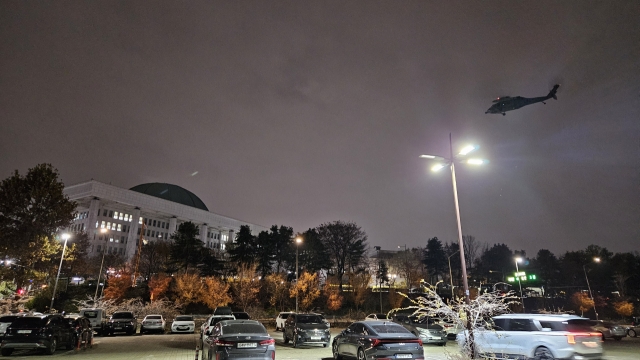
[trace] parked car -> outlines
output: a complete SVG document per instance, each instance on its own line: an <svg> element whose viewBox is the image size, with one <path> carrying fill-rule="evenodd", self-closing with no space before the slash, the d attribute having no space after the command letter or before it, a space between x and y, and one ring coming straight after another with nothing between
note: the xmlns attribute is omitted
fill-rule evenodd
<svg viewBox="0 0 640 360"><path fill-rule="evenodd" d="M278 316L276 318L276 331L281 330L283 331L285 322L289 315L293 314L293 312L280 312Z"/></svg>
<svg viewBox="0 0 640 360"><path fill-rule="evenodd" d="M226 320L235 320L235 317L232 315L212 315L204 321L201 327L201 342L204 343L205 338L210 335L210 333L213 328L218 322Z"/></svg>
<svg viewBox="0 0 640 360"><path fill-rule="evenodd" d="M317 314L297 314L290 314L285 323L283 331L284 344L287 344L291 340L294 348L302 344L320 344L327 347L330 342L331 337L328 323L323 318Z"/></svg>
<svg viewBox="0 0 640 360"><path fill-rule="evenodd" d="M93 343L93 331L92 326L89 320L82 316L76 315L71 316L65 316L69 324L73 330L75 334L76 344L79 340L80 346L85 348L92 347Z"/></svg>
<svg viewBox="0 0 640 360"><path fill-rule="evenodd" d="M106 325L104 330L105 334L109 335L113 335L116 333L125 333L128 335L132 335L136 333L138 324L136 318L132 312L128 311L118 311L113 313L110 318Z"/></svg>
<svg viewBox="0 0 640 360"><path fill-rule="evenodd" d="M171 327L171 333L180 333L184 332L187 333L195 333L195 324L193 316L187 315L182 315L176 317L173 321Z"/></svg>
<svg viewBox="0 0 640 360"><path fill-rule="evenodd" d="M211 330L210 335L206 337L203 346L203 354L207 354L207 360L237 358L262 360L271 360L275 359L275 340L268 334L266 329L260 322L251 320L225 320L217 323Z"/></svg>
<svg viewBox="0 0 640 360"><path fill-rule="evenodd" d="M216 315L233 315L232 309L231 308L226 306L221 306L223 307L216 307L213 314Z"/></svg>
<svg viewBox="0 0 640 360"><path fill-rule="evenodd" d="M232 314L235 318L237 320L248 320L250 319L250 315L248 313L244 312L233 312Z"/></svg>
<svg viewBox="0 0 640 360"><path fill-rule="evenodd" d="M332 352L334 360L340 360L347 356L357 358L358 360L373 359L424 359L424 353L422 341L417 337L401 325L388 321L360 321L352 324L334 338L332 345Z"/></svg>
<svg viewBox="0 0 640 360"><path fill-rule="evenodd" d="M6 330L17 318L25 316L22 314L13 314L11 315L5 315L0 317L0 337L4 337L4 334Z"/></svg>
<svg viewBox="0 0 640 360"><path fill-rule="evenodd" d="M455 340L457 336L460 332L464 330L464 326L461 324L448 319L444 319L434 318L434 320L438 325L442 326L445 333L446 333L447 339L451 340Z"/></svg>
<svg viewBox="0 0 640 360"><path fill-rule="evenodd" d="M640 317L633 317L632 320L631 325L627 325L626 327L627 331L627 335L631 337L637 337L640 332Z"/></svg>
<svg viewBox="0 0 640 360"><path fill-rule="evenodd" d="M53 354L59 346L64 346L69 350L73 349L76 343L75 338L75 333L67 321L60 315L52 315L34 316L26 316L15 319L13 323L7 328L4 339L2 340L0 352L3 356L10 356L15 349L43 349L47 355Z"/></svg>
<svg viewBox="0 0 640 360"><path fill-rule="evenodd" d="M381 313L374 313L367 315L364 320L365 321L375 321L382 320L380 321L389 320L387 314Z"/></svg>
<svg viewBox="0 0 640 360"><path fill-rule="evenodd" d="M106 325L108 321L105 309L97 308L86 308L80 310L79 314L89 320L91 324L93 330L99 335L103 335Z"/></svg>
<svg viewBox="0 0 640 360"><path fill-rule="evenodd" d="M166 329L166 322L162 315L147 315L143 320L141 325L140 332L142 334L146 332L157 332L164 333Z"/></svg>
<svg viewBox="0 0 640 360"><path fill-rule="evenodd" d="M446 346L447 335L442 326L438 325L434 319L426 316L422 316L405 314L397 314L393 316L392 321L404 327L416 336L420 338L424 344L436 344L442 346Z"/></svg>
<svg viewBox="0 0 640 360"><path fill-rule="evenodd" d="M474 330L474 341L477 353L482 357L519 358L554 359L600 359L603 353L601 334L594 331L591 326L591 320L573 315L519 314L507 314L494 317L489 322L493 324L490 328ZM458 344L465 347L468 331L464 330L457 337Z"/></svg>
<svg viewBox="0 0 640 360"><path fill-rule="evenodd" d="M622 338L627 336L627 331L626 327L608 322L597 320L592 322L594 330L600 333L603 341L608 338L612 338L617 341L620 341Z"/></svg>

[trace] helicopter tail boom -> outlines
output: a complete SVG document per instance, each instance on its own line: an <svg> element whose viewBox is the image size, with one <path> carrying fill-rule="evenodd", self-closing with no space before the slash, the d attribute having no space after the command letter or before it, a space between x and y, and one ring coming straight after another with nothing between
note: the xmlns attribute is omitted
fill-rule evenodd
<svg viewBox="0 0 640 360"><path fill-rule="evenodd" d="M556 100L557 100L557 96L556 95L557 91L560 86L559 84L556 84L552 89L547 96L547 98L552 98Z"/></svg>

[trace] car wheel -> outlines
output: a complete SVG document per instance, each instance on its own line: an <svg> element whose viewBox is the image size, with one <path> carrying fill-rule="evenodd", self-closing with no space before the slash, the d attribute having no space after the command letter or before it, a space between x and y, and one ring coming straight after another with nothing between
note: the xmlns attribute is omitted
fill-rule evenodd
<svg viewBox="0 0 640 360"><path fill-rule="evenodd" d="M145 331L144 327L141 327L140 332L140 334L143 334Z"/></svg>
<svg viewBox="0 0 640 360"><path fill-rule="evenodd" d="M545 360L551 360L555 359L553 355L549 349L545 347L539 347L535 350L534 355L535 359Z"/></svg>
<svg viewBox="0 0 640 360"><path fill-rule="evenodd" d="M8 348L2 348L0 352L2 356L10 356L12 354L13 350L14 349Z"/></svg>
<svg viewBox="0 0 640 360"><path fill-rule="evenodd" d="M364 350L365 349L359 348L357 354L357 360L366 360L366 356Z"/></svg>
<svg viewBox="0 0 640 360"><path fill-rule="evenodd" d="M52 355L55 351L57 347L57 341L54 337L50 342L50 346L49 347L45 349L45 354L50 355Z"/></svg>
<svg viewBox="0 0 640 360"><path fill-rule="evenodd" d="M341 360L342 358L342 357L339 353L338 349L338 345L337 342L334 341L333 346L332 344L332 348L333 358L336 360Z"/></svg>
<svg viewBox="0 0 640 360"><path fill-rule="evenodd" d="M328 343L324 343L323 346L325 349L328 345Z"/></svg>
<svg viewBox="0 0 640 360"><path fill-rule="evenodd" d="M627 331L627 335L630 337L637 337L637 334L635 330L634 329L630 329Z"/></svg>
<svg viewBox="0 0 640 360"><path fill-rule="evenodd" d="M602 332L601 335L601 339L603 342L607 339L605 339L605 336Z"/></svg>

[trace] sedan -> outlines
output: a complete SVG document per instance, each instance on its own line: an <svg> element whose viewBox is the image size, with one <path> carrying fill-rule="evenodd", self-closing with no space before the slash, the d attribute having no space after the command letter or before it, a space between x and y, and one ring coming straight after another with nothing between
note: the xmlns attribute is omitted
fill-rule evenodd
<svg viewBox="0 0 640 360"><path fill-rule="evenodd" d="M205 338L203 345L203 354L207 354L207 360L243 359L262 360L271 360L275 359L275 340L268 334L266 329L260 322L252 320L226 320L218 323L213 327L210 335Z"/></svg>
<svg viewBox="0 0 640 360"><path fill-rule="evenodd" d="M140 331L140 333L148 332L152 331L164 333L165 331L165 325L166 323L162 315L148 315L143 319Z"/></svg>
<svg viewBox="0 0 640 360"><path fill-rule="evenodd" d="M365 317L364 321L371 321L384 320L388 320L387 314L381 313L372 313Z"/></svg>
<svg viewBox="0 0 640 360"><path fill-rule="evenodd" d="M334 359L339 360L346 356L350 357L354 357L358 360L375 359L424 359L424 353L422 341L402 326L388 321L360 321L352 324L334 338L332 345L332 351Z"/></svg>
<svg viewBox="0 0 640 360"><path fill-rule="evenodd" d="M171 333L195 333L195 324L193 316L184 315L182 316L177 316L172 323L171 328Z"/></svg>

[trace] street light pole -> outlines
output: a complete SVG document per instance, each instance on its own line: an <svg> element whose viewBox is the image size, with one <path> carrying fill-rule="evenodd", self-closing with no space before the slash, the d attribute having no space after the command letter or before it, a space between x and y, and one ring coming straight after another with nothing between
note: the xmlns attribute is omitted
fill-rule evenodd
<svg viewBox="0 0 640 360"><path fill-rule="evenodd" d="M97 299L98 292L100 284L100 279L103 267L106 249L106 237L107 229L103 228L100 231L101 234L105 234L105 245L103 249L103 253L102 258L100 269L96 286L96 290L94 296L94 306L95 306Z"/></svg>
<svg viewBox="0 0 640 360"><path fill-rule="evenodd" d="M587 275L586 268L586 264L583 265L583 269L585 276L585 277L588 287L589 293L593 303L593 307L596 318L596 320L600 320L598 318L598 314L596 309L595 300L592 294L589 281ZM599 257L595 257L594 260L594 262L598 263L600 262L600 258Z"/></svg>
<svg viewBox="0 0 640 360"><path fill-rule="evenodd" d="M52 312L53 308L56 291L59 278L66 248L67 241L70 237L71 236L67 233L63 233L61 237L64 241L63 248L63 250L60 262L54 287L50 306L49 311Z"/></svg>
<svg viewBox="0 0 640 360"><path fill-rule="evenodd" d="M525 311L525 307L523 299L523 295L522 291L521 284L520 276L518 275L519 271L518 267L518 263L522 261L522 258L518 257L516 259L515 257L516 272L516 276L518 280L519 288L520 292L520 296L523 309L523 314Z"/></svg>
<svg viewBox="0 0 640 360"><path fill-rule="evenodd" d="M380 269L380 261L381 261L380 257L380 253L381 247L380 246L376 246L373 248L377 251L378 263L378 270L377 279L379 288L380 306L380 310L381 314L383 312L382 295L382 290L381 292L382 286L382 282L380 276L381 276Z"/></svg>
<svg viewBox="0 0 640 360"><path fill-rule="evenodd" d="M459 248L457 251L452 254L448 256L448 260L450 275L451 296L451 298L452 302L454 298L453 282L452 279L452 270L450 261L451 257L460 251Z"/></svg>
<svg viewBox="0 0 640 360"><path fill-rule="evenodd" d="M296 271L295 269L296 277L296 295L295 310L297 314L298 312L298 295L299 291L298 276L299 269L298 260L298 253L299 245L302 241L303 240L300 237L296 238Z"/></svg>

